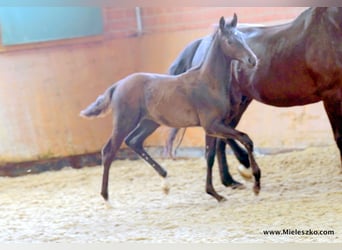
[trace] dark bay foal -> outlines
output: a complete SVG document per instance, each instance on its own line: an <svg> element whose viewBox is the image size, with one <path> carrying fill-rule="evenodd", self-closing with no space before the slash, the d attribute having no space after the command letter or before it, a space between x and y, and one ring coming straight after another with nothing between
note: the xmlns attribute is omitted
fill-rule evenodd
<svg viewBox="0 0 342 250"><path fill-rule="evenodd" d="M223 17L219 20L219 27L216 32L206 57L202 64L198 67L178 76L144 73L131 74L110 87L91 104L85 110L81 111L81 116L88 117L95 117L105 114L107 110L113 109L113 133L102 150L102 161L104 168L101 196L108 201L108 182L110 165L123 141L139 155L158 172L165 179L168 173L143 149L143 141L161 125L179 128L183 127L202 126L207 135L220 138L232 138L238 140L247 150L255 179L254 192L258 193L260 189L260 170L253 156L253 143L247 135L229 126L229 120L234 118L234 111L238 108L241 97L238 86L231 85L231 73L230 69L232 60L238 60L248 70L253 71L257 63L256 57L244 40L244 35L236 29L237 17L234 13L234 17L230 23L226 23ZM219 201L225 199L214 191L211 179L211 169L208 169L206 191Z"/></svg>

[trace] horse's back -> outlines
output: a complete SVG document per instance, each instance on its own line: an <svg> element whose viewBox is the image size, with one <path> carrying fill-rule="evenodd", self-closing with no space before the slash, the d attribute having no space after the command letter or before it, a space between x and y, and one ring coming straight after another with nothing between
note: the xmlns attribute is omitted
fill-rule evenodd
<svg viewBox="0 0 342 250"><path fill-rule="evenodd" d="M182 73L189 69L191 67L193 58L198 48L202 41L202 37L192 42L186 46L171 65L168 71L170 75L177 75Z"/></svg>

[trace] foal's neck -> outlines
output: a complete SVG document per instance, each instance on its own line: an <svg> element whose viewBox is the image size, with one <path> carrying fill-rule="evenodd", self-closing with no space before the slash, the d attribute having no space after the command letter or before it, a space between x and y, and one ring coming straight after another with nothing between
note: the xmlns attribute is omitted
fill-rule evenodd
<svg viewBox="0 0 342 250"><path fill-rule="evenodd" d="M216 34L210 46L206 56L199 70L202 77L212 79L206 84L213 85L217 85L214 87L224 88L225 90L228 86L230 67L231 61L232 59L224 54L220 46L220 44Z"/></svg>

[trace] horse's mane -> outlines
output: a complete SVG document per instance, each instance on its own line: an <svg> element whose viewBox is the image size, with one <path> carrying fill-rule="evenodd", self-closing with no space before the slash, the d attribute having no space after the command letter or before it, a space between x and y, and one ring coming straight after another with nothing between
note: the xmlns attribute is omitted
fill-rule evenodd
<svg viewBox="0 0 342 250"><path fill-rule="evenodd" d="M211 39L209 47L206 51L203 59L199 65L192 68L193 70L197 70L201 68L206 60L207 60L209 51L210 51L212 46L213 46L213 43L217 37L218 32L219 28L218 25L217 27L210 36Z"/></svg>

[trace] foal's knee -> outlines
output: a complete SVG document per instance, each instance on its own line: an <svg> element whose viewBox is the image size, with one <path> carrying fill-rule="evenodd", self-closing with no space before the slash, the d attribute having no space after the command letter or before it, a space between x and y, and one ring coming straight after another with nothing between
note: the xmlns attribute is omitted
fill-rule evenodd
<svg viewBox="0 0 342 250"><path fill-rule="evenodd" d="M241 140L243 144L244 144L247 149L247 150L252 151L254 150L254 144L250 137L246 134L242 133L241 136Z"/></svg>

